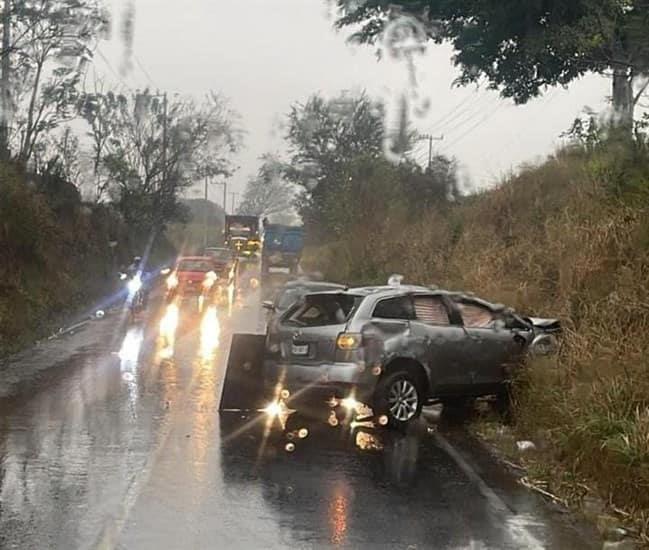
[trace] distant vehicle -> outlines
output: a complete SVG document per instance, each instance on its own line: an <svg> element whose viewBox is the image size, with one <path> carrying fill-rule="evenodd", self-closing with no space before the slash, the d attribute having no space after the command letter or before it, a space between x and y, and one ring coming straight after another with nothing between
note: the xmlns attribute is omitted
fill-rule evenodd
<svg viewBox="0 0 649 550"><path fill-rule="evenodd" d="M231 215L225 216L225 242L226 246L241 256L251 256L257 253L260 247L259 222L259 217L255 216Z"/></svg>
<svg viewBox="0 0 649 550"><path fill-rule="evenodd" d="M325 395L358 400L371 406L377 416L384 416L391 426L403 426L420 416L423 404L437 400L449 405L468 402L479 396L497 395L501 404L508 404L508 388L512 373L535 348L544 329L504 307L464 294L413 286L393 285L308 294L284 313L274 327L274 337L266 342L265 377L269 387L280 379L292 395L298 390L307 388Z"/></svg>
<svg viewBox="0 0 649 550"><path fill-rule="evenodd" d="M265 224L264 227L262 253L262 273L267 273L274 269L288 270L292 274L297 274L299 264L304 246L304 229L300 226L290 226L275 224Z"/></svg>
<svg viewBox="0 0 649 550"><path fill-rule="evenodd" d="M210 256L192 256L179 258L174 269L166 279L167 290L166 297L167 302L178 300L183 301L187 299L197 298L198 309L202 310L203 306L213 302L217 299L218 283L219 278L218 267Z"/></svg>
<svg viewBox="0 0 649 550"><path fill-rule="evenodd" d="M211 258L216 265L221 269L226 267L231 268L237 264L237 257L235 252L229 248L221 247L209 247L204 250L204 255Z"/></svg>
<svg viewBox="0 0 649 550"><path fill-rule="evenodd" d="M277 323L280 317L292 306L307 294L346 289L343 285L329 282L313 281L290 281L280 288L276 294L274 300L264 301L261 305L268 311L267 324L267 347L269 346L268 342L276 341L277 336L276 331Z"/></svg>

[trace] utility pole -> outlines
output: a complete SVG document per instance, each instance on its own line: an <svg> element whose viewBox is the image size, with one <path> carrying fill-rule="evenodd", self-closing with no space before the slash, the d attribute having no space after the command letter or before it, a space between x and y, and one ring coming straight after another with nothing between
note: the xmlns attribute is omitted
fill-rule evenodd
<svg viewBox="0 0 649 550"><path fill-rule="evenodd" d="M239 193L235 192L230 192L231 200L231 211L233 215L235 211L235 200Z"/></svg>
<svg viewBox="0 0 649 550"><path fill-rule="evenodd" d="M223 200L222 205L224 213L225 214L227 214L227 182L225 179L224 181L214 182L218 185L222 185L223 187Z"/></svg>
<svg viewBox="0 0 649 550"><path fill-rule="evenodd" d="M429 143L428 159L428 163L427 167L429 171L432 164L432 153L433 141L441 141L444 139L444 135L438 136L434 136L430 134L424 134L419 137L420 140L427 140Z"/></svg>
<svg viewBox="0 0 649 550"><path fill-rule="evenodd" d="M167 180L167 146L168 124L168 102L167 95L166 91L163 95L163 139L162 150L163 172L163 189L165 185Z"/></svg>
<svg viewBox="0 0 649 550"><path fill-rule="evenodd" d="M3 32L2 39L2 51L0 89L0 107L2 111L0 114L1 119L0 124L0 158L3 160L9 160L10 156L9 141L9 114L11 107L10 80L11 62L10 56L11 40L11 0L4 0L2 19Z"/></svg>
<svg viewBox="0 0 649 550"><path fill-rule="evenodd" d="M205 190L204 188L205 196L205 202L204 207L205 211L204 220L204 250L208 245L208 228L209 210L208 205L209 207L208 196L208 189L209 179L207 175L205 177Z"/></svg>

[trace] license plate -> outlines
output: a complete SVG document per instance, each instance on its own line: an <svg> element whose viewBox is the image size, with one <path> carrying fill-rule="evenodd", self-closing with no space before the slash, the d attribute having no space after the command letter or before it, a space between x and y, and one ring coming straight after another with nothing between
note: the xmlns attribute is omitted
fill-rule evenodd
<svg viewBox="0 0 649 550"><path fill-rule="evenodd" d="M299 356L306 356L308 353L308 349L309 349L308 345L298 345L292 344L291 351L292 355Z"/></svg>

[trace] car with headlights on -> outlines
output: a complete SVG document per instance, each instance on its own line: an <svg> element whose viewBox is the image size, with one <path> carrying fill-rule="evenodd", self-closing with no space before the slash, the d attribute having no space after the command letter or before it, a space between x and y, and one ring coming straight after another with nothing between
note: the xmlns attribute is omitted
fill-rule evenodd
<svg viewBox="0 0 649 550"><path fill-rule="evenodd" d="M539 332L532 321L516 314L513 310L477 298L469 294L398 284L385 286L355 288L307 294L283 314L277 322L272 338L267 338L264 365L265 380L269 388L281 384L289 393L355 400L371 406L377 416L384 416L391 426L404 426L419 416L424 405L432 402L453 403L490 395L506 398L512 375L538 340Z"/></svg>
<svg viewBox="0 0 649 550"><path fill-rule="evenodd" d="M217 267L211 257L205 256L185 256L178 259L174 269L168 276L166 280L167 291L166 298L168 302L177 300L183 302L194 299L198 299L199 310L207 300L211 299L219 275L215 271Z"/></svg>

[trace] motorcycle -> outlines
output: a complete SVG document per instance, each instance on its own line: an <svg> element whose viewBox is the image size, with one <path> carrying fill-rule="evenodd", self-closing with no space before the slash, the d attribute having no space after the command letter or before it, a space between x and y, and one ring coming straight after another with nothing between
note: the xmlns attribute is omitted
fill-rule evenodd
<svg viewBox="0 0 649 550"><path fill-rule="evenodd" d="M126 282L126 304L128 308L131 320L134 320L136 316L146 309L147 302L141 273L138 272L130 276L126 273L120 273L120 280Z"/></svg>

